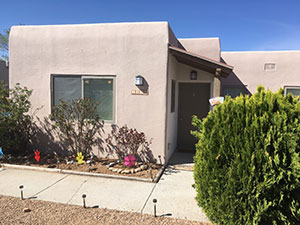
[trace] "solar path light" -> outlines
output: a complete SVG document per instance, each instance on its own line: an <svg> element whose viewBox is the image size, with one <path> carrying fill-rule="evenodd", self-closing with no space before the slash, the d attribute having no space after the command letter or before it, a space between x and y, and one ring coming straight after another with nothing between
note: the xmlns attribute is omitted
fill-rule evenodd
<svg viewBox="0 0 300 225"><path fill-rule="evenodd" d="M24 200L23 194L23 190L24 186L22 185L20 185L19 188L21 192L21 200Z"/></svg>
<svg viewBox="0 0 300 225"><path fill-rule="evenodd" d="M83 207L86 208L86 201L85 203L86 194L84 194L82 195L83 203Z"/></svg>
<svg viewBox="0 0 300 225"><path fill-rule="evenodd" d="M154 217L157 217L156 212L156 207L157 199L153 199L154 207Z"/></svg>

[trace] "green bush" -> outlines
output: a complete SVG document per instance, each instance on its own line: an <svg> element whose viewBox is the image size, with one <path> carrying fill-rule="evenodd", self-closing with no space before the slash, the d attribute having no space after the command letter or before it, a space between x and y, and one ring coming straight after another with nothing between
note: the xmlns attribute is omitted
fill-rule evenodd
<svg viewBox="0 0 300 225"><path fill-rule="evenodd" d="M300 159L299 155L300 145L300 104L298 99L290 95L284 97L282 88L276 94L259 87L253 96L240 96L234 99L227 96L223 104L217 106L202 121L195 117L193 119L193 125L198 129L192 133L199 139L196 149L194 173L195 185L197 193L197 202L204 210L207 216L215 223L222 224L300 224Z"/></svg>
<svg viewBox="0 0 300 225"><path fill-rule="evenodd" d="M96 113L96 111L98 104L87 99L79 99L77 100L73 100L69 102L62 101L56 106L54 108L50 116L49 117L52 122L47 121L47 124L51 124L53 130L57 135L61 142L63 146L75 156L81 151L85 158L91 153L93 146L99 142L100 134L103 128L104 123Z"/></svg>
<svg viewBox="0 0 300 225"><path fill-rule="evenodd" d="M31 106L29 99L33 90L27 90L26 86L22 89L18 83L14 88L9 90L1 81L0 83L0 148L1 146L5 154L18 154L25 151L29 145L30 141L33 131L33 117L29 113Z"/></svg>

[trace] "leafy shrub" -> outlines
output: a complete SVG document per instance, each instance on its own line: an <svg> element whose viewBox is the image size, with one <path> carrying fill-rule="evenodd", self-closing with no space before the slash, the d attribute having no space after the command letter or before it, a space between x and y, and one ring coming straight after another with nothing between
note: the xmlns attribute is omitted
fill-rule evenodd
<svg viewBox="0 0 300 225"><path fill-rule="evenodd" d="M224 103L215 107L213 111L202 121L195 117L193 119L193 124L198 130L192 133L199 139L196 149L194 175L198 203L204 210L209 218L214 222L218 224L300 224L300 159L299 155L300 147L300 104L297 98L290 96L284 97L282 88L277 94L259 87L253 97L241 96L234 99L227 97Z"/></svg>
<svg viewBox="0 0 300 225"><path fill-rule="evenodd" d="M1 81L0 83L0 145L3 149L5 154L15 154L26 151L29 145L30 141L33 131L33 116L28 113L31 108L31 104L29 100L33 90L29 90L25 87L22 89L18 83L14 88L9 90Z"/></svg>
<svg viewBox="0 0 300 225"><path fill-rule="evenodd" d="M54 107L49 119L53 121L52 126L53 131L56 132L58 137L64 146L75 156L81 151L85 158L91 153L92 147L98 143L98 139L101 131L102 131L104 123L96 113L95 114L98 104L87 99L79 99L77 100L73 100L69 102L60 101L58 105Z"/></svg>
<svg viewBox="0 0 300 225"><path fill-rule="evenodd" d="M154 161L154 158L152 154L150 149L151 141L152 140L148 141L144 133L132 128L129 128L125 125L119 128L118 126L112 124L112 130L106 139L106 143L111 150L111 152L115 153L119 158L119 159L123 160L126 155L132 155L136 157L140 161Z"/></svg>

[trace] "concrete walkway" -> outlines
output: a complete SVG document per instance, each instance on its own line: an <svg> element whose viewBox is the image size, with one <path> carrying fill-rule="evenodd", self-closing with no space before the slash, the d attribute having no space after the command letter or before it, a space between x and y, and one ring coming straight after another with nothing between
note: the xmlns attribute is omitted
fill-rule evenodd
<svg viewBox="0 0 300 225"><path fill-rule="evenodd" d="M155 197L158 200L157 207L158 214L177 218L207 222L208 220L197 205L195 199L195 191L192 187L193 181L193 175L191 171L185 171L173 169L169 166L157 184L153 183L96 177L72 175L29 170L7 169L0 169L0 194L11 196L20 197L19 185L24 185L24 197L28 198L69 204L82 205L82 194L87 194L86 202L88 206L121 210L153 214L153 205L152 201Z"/></svg>

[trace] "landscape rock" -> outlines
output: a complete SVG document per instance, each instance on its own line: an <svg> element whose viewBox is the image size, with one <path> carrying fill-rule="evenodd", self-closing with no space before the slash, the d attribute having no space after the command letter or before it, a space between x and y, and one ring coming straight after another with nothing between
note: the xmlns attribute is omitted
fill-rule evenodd
<svg viewBox="0 0 300 225"><path fill-rule="evenodd" d="M137 173L141 171L143 169L139 168L136 168L135 171Z"/></svg>
<svg viewBox="0 0 300 225"><path fill-rule="evenodd" d="M116 163L116 162L112 162L108 164L107 167L112 167L117 164Z"/></svg>
<svg viewBox="0 0 300 225"><path fill-rule="evenodd" d="M130 172L130 170L126 169L123 171L125 174L129 174Z"/></svg>
<svg viewBox="0 0 300 225"><path fill-rule="evenodd" d="M140 166L141 170L145 170L149 167L146 165L142 165Z"/></svg>
<svg viewBox="0 0 300 225"><path fill-rule="evenodd" d="M31 211L29 208L25 208L24 207L23 212L27 213Z"/></svg>

